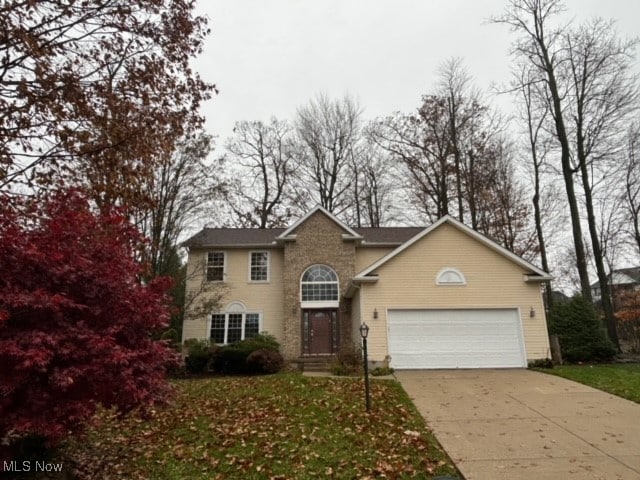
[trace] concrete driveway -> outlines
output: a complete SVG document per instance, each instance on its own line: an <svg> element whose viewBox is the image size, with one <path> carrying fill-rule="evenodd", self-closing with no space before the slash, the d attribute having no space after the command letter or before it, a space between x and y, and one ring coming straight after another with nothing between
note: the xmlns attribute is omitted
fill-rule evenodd
<svg viewBox="0 0 640 480"><path fill-rule="evenodd" d="M640 405L562 378L526 370L467 370L441 371L396 371L395 375L409 395L440 442L467 480L507 479L511 480L574 479L640 479Z"/></svg>

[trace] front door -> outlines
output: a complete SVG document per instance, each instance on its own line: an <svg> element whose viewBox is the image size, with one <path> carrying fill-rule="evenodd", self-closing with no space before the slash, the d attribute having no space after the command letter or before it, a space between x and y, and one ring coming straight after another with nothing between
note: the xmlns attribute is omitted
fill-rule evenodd
<svg viewBox="0 0 640 480"><path fill-rule="evenodd" d="M304 354L315 355L324 355L333 353L335 344L337 313L335 310L304 310L303 333L304 343L303 348Z"/></svg>

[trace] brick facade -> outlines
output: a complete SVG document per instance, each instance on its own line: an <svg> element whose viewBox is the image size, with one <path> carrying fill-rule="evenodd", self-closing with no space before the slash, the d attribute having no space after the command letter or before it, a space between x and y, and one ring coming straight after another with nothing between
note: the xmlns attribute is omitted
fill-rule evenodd
<svg viewBox="0 0 640 480"><path fill-rule="evenodd" d="M318 210L292 232L296 236L296 240L287 241L284 246L284 320L282 352L286 359L297 359L302 354L302 312L300 300L300 280L303 273L307 268L315 264L327 265L333 269L338 276L340 288L340 306L338 310L339 334L339 351L351 350L353 346L350 309L343 296L355 274L355 246L353 241L343 239L342 235L348 232Z"/></svg>

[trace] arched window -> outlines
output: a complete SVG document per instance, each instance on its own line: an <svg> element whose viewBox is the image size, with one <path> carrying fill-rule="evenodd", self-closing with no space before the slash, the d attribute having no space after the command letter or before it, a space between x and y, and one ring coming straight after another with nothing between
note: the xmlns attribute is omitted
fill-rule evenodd
<svg viewBox="0 0 640 480"><path fill-rule="evenodd" d="M304 273L301 280L301 302L322 302L333 301L337 302L339 299L339 287L338 278L334 270L327 266L323 265L314 265L307 269Z"/></svg>
<svg viewBox="0 0 640 480"><path fill-rule="evenodd" d="M454 268L450 267L446 267L441 270L438 274L436 280L436 285L466 285L466 280L463 274L458 270Z"/></svg>

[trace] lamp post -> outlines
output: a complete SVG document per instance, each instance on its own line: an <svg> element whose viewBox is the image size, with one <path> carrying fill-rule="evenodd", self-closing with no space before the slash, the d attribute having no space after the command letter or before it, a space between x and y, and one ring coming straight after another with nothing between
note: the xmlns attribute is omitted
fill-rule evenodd
<svg viewBox="0 0 640 480"><path fill-rule="evenodd" d="M367 337L369 332L369 328L367 324L363 322L359 328L359 331L362 338L363 350L364 372L365 387L366 401L366 409L368 413L370 410L370 392L369 387L368 364L367 341Z"/></svg>

